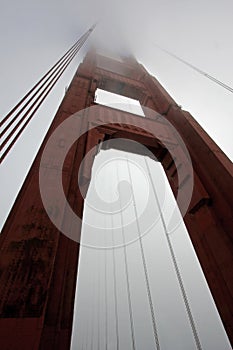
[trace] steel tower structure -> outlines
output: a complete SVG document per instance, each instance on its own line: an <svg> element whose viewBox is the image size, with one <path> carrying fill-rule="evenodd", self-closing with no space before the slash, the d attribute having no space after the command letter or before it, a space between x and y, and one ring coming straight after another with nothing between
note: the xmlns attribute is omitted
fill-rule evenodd
<svg viewBox="0 0 233 350"><path fill-rule="evenodd" d="M0 238L1 259L0 266L0 343L3 350L69 349L70 345L74 301L79 252L79 244L61 233L49 219L42 202L39 187L39 168L44 168L44 173L52 169L57 172L56 149L53 158L47 159L47 163L40 164L42 152L49 138L58 125L75 113L95 104L95 90L99 88L139 100L140 104L156 112L144 118L106 106L87 112L87 116L77 127L85 130L87 122L92 125L92 129L82 135L69 150L62 169L64 191L68 201L74 212L82 218L83 198L78 185L78 170L82 161L89 150L98 148L100 142L118 138L128 138L139 142L148 147L162 164L175 196L181 190L180 204L185 197L190 184L189 175L183 177L178 184L177 166L171 154L171 149L178 148L182 167L187 160L185 152L180 145L179 141L159 118L159 113L174 126L184 141L190 155L194 172L194 189L187 213L184 218L191 239L230 340L233 341L233 250L232 241L233 223L232 219L233 197L233 171L231 162L189 113L181 109L155 78L148 73L145 68L132 57L126 57L119 61L98 54L93 50L88 53L78 68L30 170L5 225ZM91 170L93 159L89 157L80 170L80 184L82 192L86 192L91 176ZM53 214L63 220L66 213L52 207ZM147 131L154 128L159 132L159 140ZM63 148L67 136L63 135L59 147ZM56 187L51 189L56 197ZM76 229L81 231L81 226Z"/></svg>

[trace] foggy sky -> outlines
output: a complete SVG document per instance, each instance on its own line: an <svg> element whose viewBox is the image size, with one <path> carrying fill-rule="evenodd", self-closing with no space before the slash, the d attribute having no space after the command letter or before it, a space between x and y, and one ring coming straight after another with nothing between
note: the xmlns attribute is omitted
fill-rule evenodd
<svg viewBox="0 0 233 350"><path fill-rule="evenodd" d="M232 114L233 98L231 93L216 85L157 49L152 45L155 43L171 51L233 87L233 73L232 69L233 53L232 43L233 27L232 19L233 5L230 0L218 1L158 1L146 0L142 2L130 0L108 1L83 0L79 1L70 0L66 1L45 0L32 2L25 0L18 2L1 0L0 25L1 60L0 71L0 115L4 116L53 63L64 53L83 32L95 22L100 21L89 43L77 58L18 142L2 167L1 179L3 203L0 214L2 222L5 218L40 144L44 134L50 123L78 64L90 43L120 52L133 53L162 84L176 101L192 114L229 156L233 158L232 135Z"/></svg>

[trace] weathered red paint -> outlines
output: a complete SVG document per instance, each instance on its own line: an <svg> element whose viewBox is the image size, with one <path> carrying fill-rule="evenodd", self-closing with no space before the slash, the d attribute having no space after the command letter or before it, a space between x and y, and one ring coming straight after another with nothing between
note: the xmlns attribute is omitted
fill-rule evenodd
<svg viewBox="0 0 233 350"><path fill-rule="evenodd" d="M194 192L185 220L189 233L230 340L233 342L233 297L233 252L232 241L233 223L232 219L233 197L233 175L232 164L229 160L188 112L182 111L154 77L150 76L146 70L132 58L125 59L123 63L117 62L105 57L98 56L90 51L78 69L39 151L4 227L0 240L1 257L0 268L0 347L4 350L34 350L69 349L70 345L79 245L62 235L51 223L44 209L40 196L38 181L38 170L42 152L47 140L55 128L72 114L94 104L94 95L97 87L138 99L142 104L164 115L175 127L181 135L190 152L194 169ZM72 147L66 158L63 169L63 185L68 200L74 211L82 217L83 199L78 187L78 170L82 160L87 152L98 144L99 140L121 137L129 138L145 144L161 161L175 195L177 191L177 172L168 150L148 133L143 132L143 125L150 123L157 123L157 127L161 129L162 136L170 139L171 143L177 144L177 140L167 133L166 128L154 119L141 118L141 124L141 128L126 127L125 122L134 124L134 118L140 118L128 113L115 113L119 118L119 123L105 126L98 126L98 119L104 118L111 123L111 113L109 107L103 107L99 116L89 114L89 122L96 124L96 129L82 136ZM91 160L83 166L80 184L87 190L91 175ZM185 196L185 186L189 185L184 181L183 190Z"/></svg>

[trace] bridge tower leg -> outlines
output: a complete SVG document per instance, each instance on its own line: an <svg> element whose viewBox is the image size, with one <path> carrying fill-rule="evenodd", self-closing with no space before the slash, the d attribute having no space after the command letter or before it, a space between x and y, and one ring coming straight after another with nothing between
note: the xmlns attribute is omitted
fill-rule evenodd
<svg viewBox="0 0 233 350"><path fill-rule="evenodd" d="M233 223L232 219L233 197L233 171L231 162L188 112L181 110L156 79L149 74L133 57L125 58L120 62L90 51L78 68L30 170L0 236L0 347L4 350L52 350L68 350L70 346L76 279L79 251L79 244L66 237L52 224L43 207L39 187L39 170L41 156L47 141L57 126L76 112L95 104L94 100L95 90L99 88L137 99L141 104L163 115L177 130L183 139L190 153L194 171L194 190L189 209L184 219L191 239L228 335L233 344L233 248L232 241ZM98 146L99 141L114 134L98 130L97 132L85 133L71 148L66 158L63 169L63 186L68 201L75 212L82 218L83 206L83 199L78 186L78 170L82 160L90 148ZM156 150L175 195L177 191L177 170L172 160L168 149L158 146ZM135 140L140 139L140 133L133 128L121 131ZM62 220L65 213L54 207L50 210ZM44 172L48 166L56 171L56 157L49 165L44 164ZM184 179L182 185L184 189L189 185L188 179ZM87 188L91 172L89 170L89 177L85 174ZM84 122L80 122L79 129L85 128ZM144 118L142 123L149 123L148 119ZM142 131L141 140L146 139ZM120 127L124 129L123 120ZM53 188L54 196L57 188Z"/></svg>

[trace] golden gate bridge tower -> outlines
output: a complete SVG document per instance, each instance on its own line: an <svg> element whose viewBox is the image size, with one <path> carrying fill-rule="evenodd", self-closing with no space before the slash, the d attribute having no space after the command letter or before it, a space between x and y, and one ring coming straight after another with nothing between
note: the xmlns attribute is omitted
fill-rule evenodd
<svg viewBox="0 0 233 350"><path fill-rule="evenodd" d="M153 76L133 57L126 57L119 61L99 54L94 50L90 50L77 70L22 187L0 236L0 339L1 349L8 350L46 350L57 349L64 350L70 348L76 279L79 257L79 243L65 236L50 220L44 208L39 187L39 168L42 173L57 167L56 157L47 159L47 163L40 164L43 151L51 135L59 125L75 113L96 105L95 92L98 88L138 100L142 106L156 112L142 118L131 113L104 106L92 113L88 111L85 119L77 125L79 129L86 130L86 124L93 125L90 130L82 134L69 150L62 168L64 191L68 202L74 212L82 218L84 200L78 185L78 168L81 173L81 186L87 190L91 177L92 158L80 169L81 162L91 149L98 149L100 143L111 139L124 138L136 141L148 147L161 163L166 174L174 195L181 191L181 202L190 184L190 177L184 175L178 184L177 165L172 156L169 144L178 149L182 166L186 161L185 154L175 135L167 131L166 127L157 116L161 115L173 125L182 138L189 152L192 161L194 186L189 206L184 218L191 240L199 260L230 341L233 342L233 249L232 242L233 172L232 163L188 112L182 110ZM161 139L156 139L148 130L159 129ZM62 222L66 210L54 214L59 216ZM66 142L66 135L62 136L60 147ZM56 197L56 187L50 189ZM81 232L81 225L77 230Z"/></svg>

